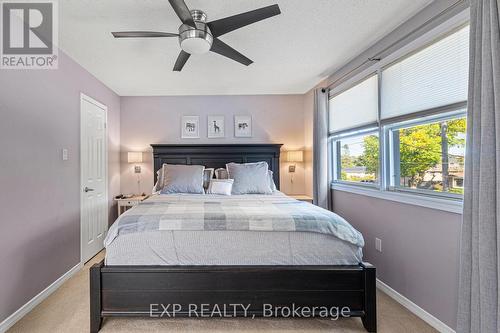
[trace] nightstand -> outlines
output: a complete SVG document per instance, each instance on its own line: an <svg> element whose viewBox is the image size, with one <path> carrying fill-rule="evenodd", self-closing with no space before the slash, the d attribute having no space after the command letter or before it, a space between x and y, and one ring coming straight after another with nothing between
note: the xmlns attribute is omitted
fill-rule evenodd
<svg viewBox="0 0 500 333"><path fill-rule="evenodd" d="M119 199L114 199L117 203L118 213L118 217L122 214L128 209L139 204L139 203L144 200L149 196L132 196L134 197Z"/></svg>
<svg viewBox="0 0 500 333"><path fill-rule="evenodd" d="M314 199L306 195L288 195L291 197L297 200L307 202L312 204Z"/></svg>

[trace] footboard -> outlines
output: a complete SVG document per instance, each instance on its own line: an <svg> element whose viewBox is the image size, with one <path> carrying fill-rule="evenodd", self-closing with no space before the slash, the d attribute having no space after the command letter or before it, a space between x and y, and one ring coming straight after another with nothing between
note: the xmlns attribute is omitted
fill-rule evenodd
<svg viewBox="0 0 500 333"><path fill-rule="evenodd" d="M367 263L354 266L106 266L101 262L90 268L90 332L99 332L103 317L122 316L172 317L188 316L193 317L282 317L298 317L349 316L360 316L367 331L376 333L376 306L375 267Z"/></svg>

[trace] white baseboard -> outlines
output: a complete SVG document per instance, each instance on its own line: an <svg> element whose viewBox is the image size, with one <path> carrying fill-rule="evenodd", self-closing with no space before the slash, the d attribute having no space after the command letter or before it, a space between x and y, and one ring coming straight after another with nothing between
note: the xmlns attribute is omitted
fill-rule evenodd
<svg viewBox="0 0 500 333"><path fill-rule="evenodd" d="M383 292L406 308L411 312L420 318L438 331L442 333L455 333L455 331L444 323L423 309L401 294L380 280L378 278L376 282L378 288Z"/></svg>
<svg viewBox="0 0 500 333"><path fill-rule="evenodd" d="M11 315L4 320L0 324L0 333L4 333L18 321L27 314L35 307L54 292L66 281L75 274L80 271L84 264L80 263L75 266L34 297Z"/></svg>

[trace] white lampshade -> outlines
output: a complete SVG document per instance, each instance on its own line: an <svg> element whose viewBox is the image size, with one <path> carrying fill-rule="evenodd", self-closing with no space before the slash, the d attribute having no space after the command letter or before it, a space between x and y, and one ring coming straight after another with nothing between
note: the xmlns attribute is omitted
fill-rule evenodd
<svg viewBox="0 0 500 333"><path fill-rule="evenodd" d="M142 152L128 152L128 163L143 163Z"/></svg>
<svg viewBox="0 0 500 333"><path fill-rule="evenodd" d="M286 161L291 162L303 162L303 151L301 150L298 150L294 151L287 151L286 157Z"/></svg>

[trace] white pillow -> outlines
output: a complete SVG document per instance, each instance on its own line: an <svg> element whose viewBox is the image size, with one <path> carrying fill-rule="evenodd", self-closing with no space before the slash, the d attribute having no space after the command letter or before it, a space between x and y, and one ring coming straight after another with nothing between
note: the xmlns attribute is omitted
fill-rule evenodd
<svg viewBox="0 0 500 333"><path fill-rule="evenodd" d="M203 182L203 186L205 190L208 189L210 182L213 178L215 170L214 168L206 168L204 169Z"/></svg>
<svg viewBox="0 0 500 333"><path fill-rule="evenodd" d="M210 182L207 192L209 194L230 195L231 195L233 183L235 181L232 179L212 179Z"/></svg>

